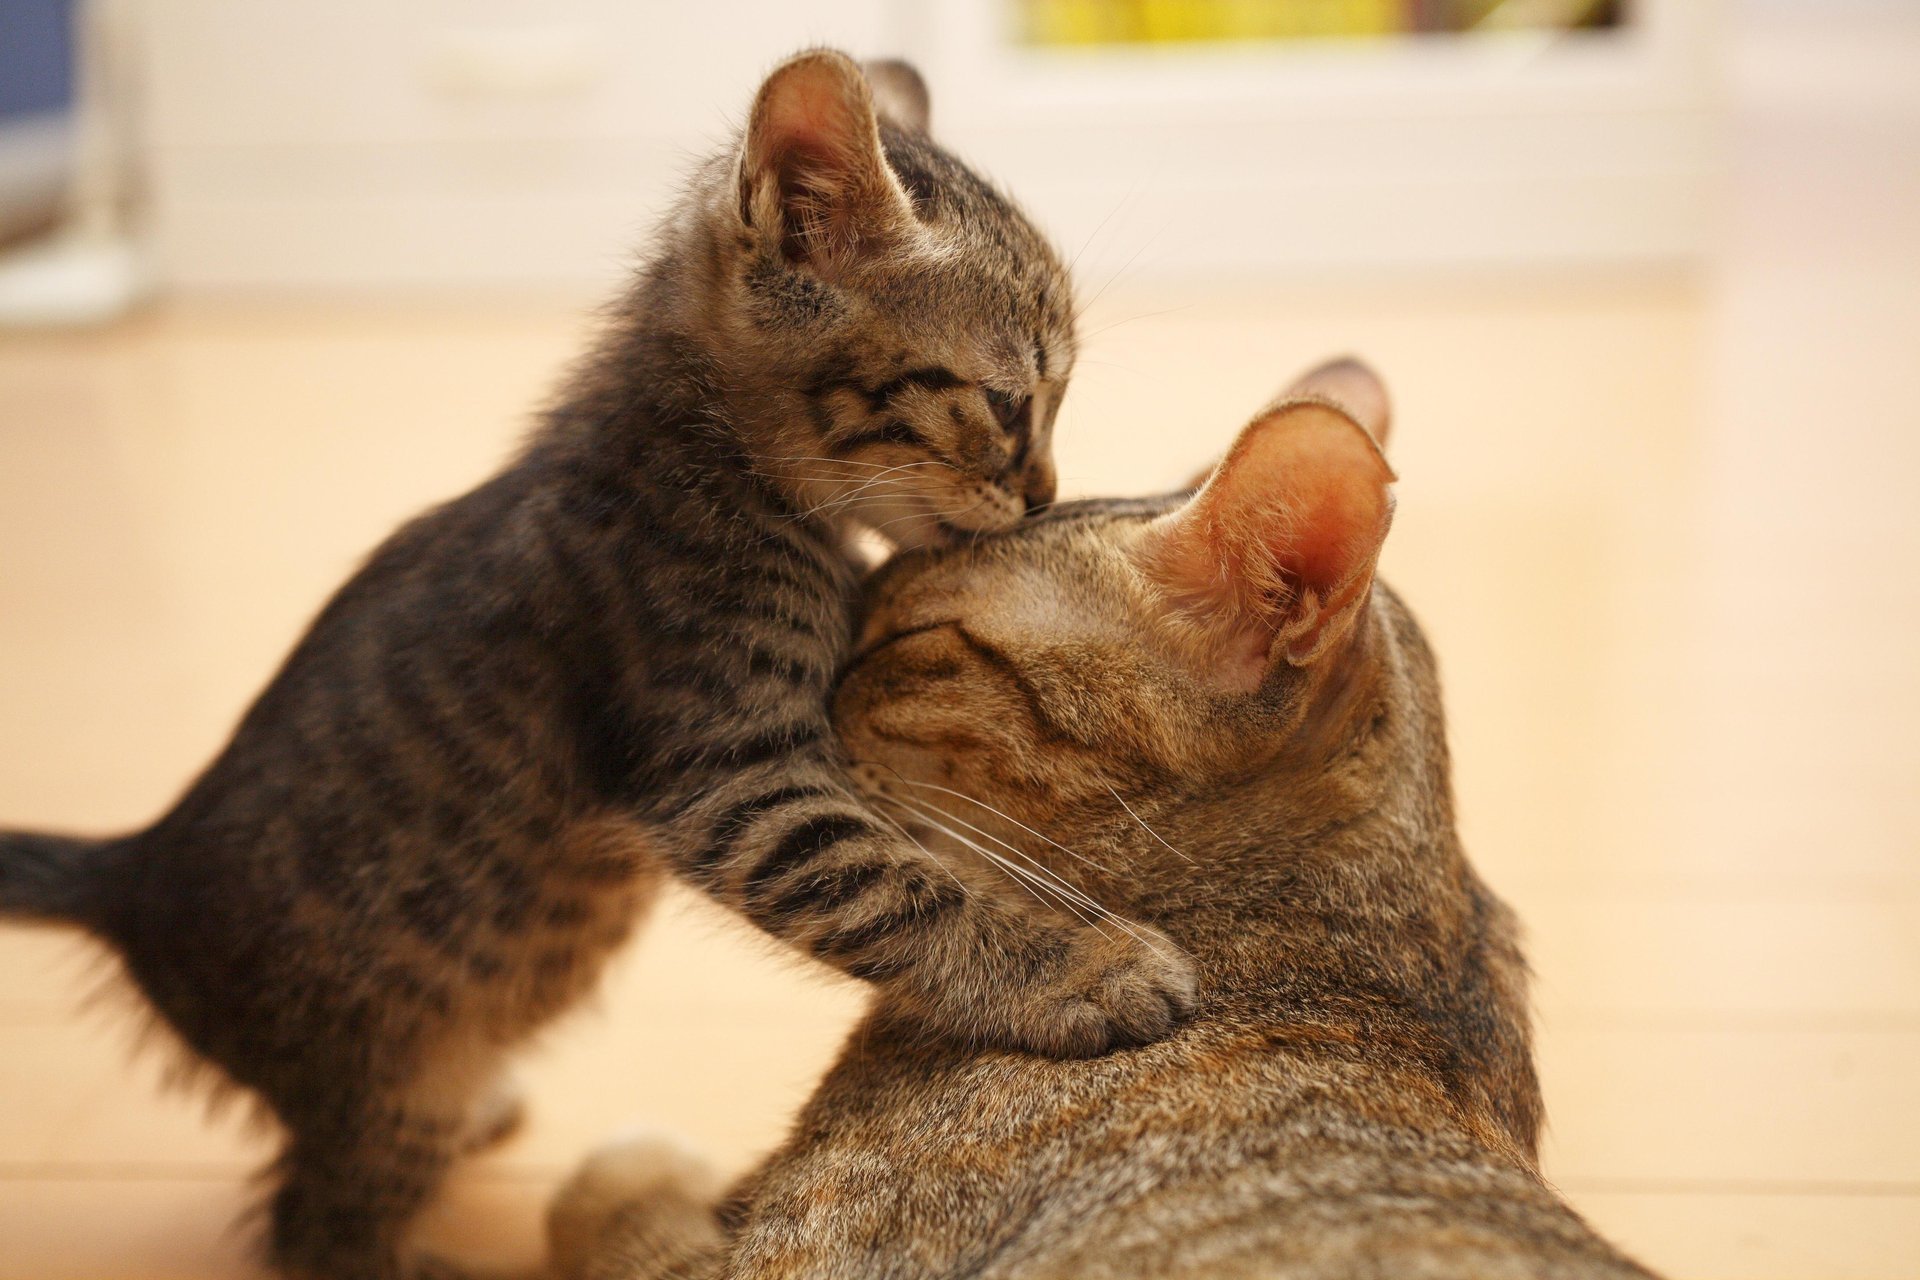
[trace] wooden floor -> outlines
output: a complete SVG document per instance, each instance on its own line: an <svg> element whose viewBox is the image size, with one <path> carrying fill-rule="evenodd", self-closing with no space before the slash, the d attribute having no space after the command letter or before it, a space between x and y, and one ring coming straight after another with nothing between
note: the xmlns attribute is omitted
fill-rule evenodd
<svg viewBox="0 0 1920 1280"><path fill-rule="evenodd" d="M1114 288L1097 308L1060 441L1065 481L1080 494L1163 488L1215 452L1288 373L1325 354L1353 348L1384 369L1399 399L1400 512L1384 571L1424 616L1445 664L1466 833L1479 865L1528 921L1536 970L1552 1176L1603 1229L1658 1267L1687 1280L1879 1280L1920 1272L1920 626L1920 332L1920 117L1906 109L1750 115L1738 129L1724 262L1698 278L1354 284L1262 292ZM144 822L206 758L325 593L400 517L485 475L583 333L569 307L502 304L176 306L96 334L0 338L0 820L101 830ZM462 1177L433 1226L451 1250L498 1261L532 1257L541 1197L585 1148L627 1123L672 1128L736 1167L774 1140L857 1006L858 992L777 958L716 912L676 898L609 984L603 1002L554 1033L527 1065L534 1121L521 1138ZM93 959L70 938L0 929L0 1280L209 1280L251 1274L234 1219L263 1142L158 1086L161 1063L126 1059L131 1022L111 1008L78 1014Z"/></svg>

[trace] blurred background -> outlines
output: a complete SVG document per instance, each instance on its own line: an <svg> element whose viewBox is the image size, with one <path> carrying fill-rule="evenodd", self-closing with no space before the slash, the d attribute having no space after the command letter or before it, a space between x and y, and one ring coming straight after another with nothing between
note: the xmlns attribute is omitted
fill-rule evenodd
<svg viewBox="0 0 1920 1280"><path fill-rule="evenodd" d="M1920 460L1920 9L1907 0L765 0L690 5L583 0L0 0L0 822L98 830L147 822L211 754L322 599L397 521L497 467L633 262L689 159L725 141L767 66L806 42L913 58L933 86L935 133L1016 192L1072 259L1088 309L1058 449L1070 493L1155 491L1188 476L1293 372L1340 350L1367 356L1396 392L1400 510L1383 571L1427 622L1446 675L1463 826L1477 863L1529 924L1549 1113L1546 1171L1601 1228L1654 1266L1684 1280L1860 1280L1920 1276L1920 1011L1920 508L1895 482ZM530 1258L543 1196L589 1144L634 1121L677 1130L734 1168L768 1147L835 1049L860 993L773 954L717 912L677 896L615 973L600 1007L557 1028L527 1065L534 1119L520 1139L462 1175L432 1229L454 1253ZM98 958L62 935L0 928L0 1279L249 1276L237 1215L263 1140L160 1087L161 1063L128 1056L129 1018L77 1012Z"/></svg>

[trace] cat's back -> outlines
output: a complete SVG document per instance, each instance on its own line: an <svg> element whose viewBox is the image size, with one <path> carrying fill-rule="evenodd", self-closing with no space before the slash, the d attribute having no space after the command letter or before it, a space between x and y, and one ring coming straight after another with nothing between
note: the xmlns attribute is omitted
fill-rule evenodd
<svg viewBox="0 0 1920 1280"><path fill-rule="evenodd" d="M862 1048L837 1067L808 1109L782 1163L756 1193L769 1218L790 1227L817 1215L820 1238L873 1240L910 1221L915 1235L973 1240L967 1274L1006 1280L1052 1280L1056 1277L1350 1277L1357 1274L1490 1280L1505 1276L1645 1277L1575 1216L1522 1158L1501 1151L1422 1072L1397 1067L1391 1053L1359 1053L1343 1032L1311 1019L1287 1025L1229 1010L1203 1016L1164 1042L1084 1062L936 1047L880 1019L854 1037Z"/></svg>

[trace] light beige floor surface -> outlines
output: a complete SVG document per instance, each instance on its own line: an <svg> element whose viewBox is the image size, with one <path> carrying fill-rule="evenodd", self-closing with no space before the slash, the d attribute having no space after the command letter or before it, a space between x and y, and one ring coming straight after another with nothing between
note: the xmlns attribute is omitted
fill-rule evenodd
<svg viewBox="0 0 1920 1280"><path fill-rule="evenodd" d="M1426 620L1445 665L1465 830L1478 863L1530 925L1550 1117L1549 1172L1599 1225L1652 1263L1688 1280L1855 1280L1920 1275L1920 689L1910 636L1920 623L1920 512L1909 491L1920 454L1920 363L1913 355L1920 272L1920 130L1844 114L1761 122L1741 134L1726 265L1700 278L1151 293L1119 286L1097 306L1059 447L1070 490L1138 492L1175 482L1212 454L1293 369L1347 347L1383 368L1397 394L1400 510L1384 571ZM0 340L0 819L107 829L153 815L208 755L323 596L398 518L481 477L500 457L582 333L566 308L505 304L171 308L99 334ZM774 1140L857 1006L858 992L782 961L712 910L676 897L609 983L600 1008L557 1029L528 1065L536 1110L527 1133L460 1179L434 1230L461 1253L529 1257L540 1198L583 1149L627 1122L675 1129L735 1167ZM157 1086L158 1063L125 1064L126 1019L74 1013L89 957L67 938L0 930L0 1279L125 1280L249 1275L232 1219L263 1145Z"/></svg>

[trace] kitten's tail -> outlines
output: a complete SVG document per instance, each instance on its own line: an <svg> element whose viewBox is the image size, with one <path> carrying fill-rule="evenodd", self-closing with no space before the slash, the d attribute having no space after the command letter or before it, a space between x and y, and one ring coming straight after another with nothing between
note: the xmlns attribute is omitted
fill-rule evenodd
<svg viewBox="0 0 1920 1280"><path fill-rule="evenodd" d="M92 923L96 893L107 848L113 842L31 832L0 832L0 918L85 925Z"/></svg>

